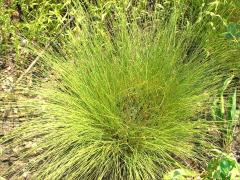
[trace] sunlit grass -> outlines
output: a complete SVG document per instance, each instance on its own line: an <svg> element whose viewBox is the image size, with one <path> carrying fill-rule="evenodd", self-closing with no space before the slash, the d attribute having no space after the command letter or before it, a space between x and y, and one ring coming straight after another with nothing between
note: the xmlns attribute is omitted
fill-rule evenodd
<svg viewBox="0 0 240 180"><path fill-rule="evenodd" d="M206 120L203 114L210 109L212 99L216 94L229 70L238 63L235 59L225 58L224 52L217 51L211 54L203 49L204 43L198 43L195 48L190 47L196 36L201 36L204 42L205 36L191 24L187 27L179 28L180 12L174 11L167 23L161 23L153 19L148 27L142 28L135 21L129 24L123 14L118 14L118 18L113 25L114 33L110 35L100 26L96 29L89 27L89 21L82 16L78 31L70 32L67 40L57 52L50 50L41 57L53 70L52 80L45 85L39 90L39 94L45 101L38 107L46 112L42 118L26 123L11 134L6 139L16 137L12 144L17 145L23 141L36 140L37 145L33 148L22 152L23 156L31 156L38 153L37 159L29 163L29 169L38 179L126 179L130 180L141 179L160 179L164 173L173 168L200 164L204 165L212 148L216 148L210 136L211 123Z"/></svg>

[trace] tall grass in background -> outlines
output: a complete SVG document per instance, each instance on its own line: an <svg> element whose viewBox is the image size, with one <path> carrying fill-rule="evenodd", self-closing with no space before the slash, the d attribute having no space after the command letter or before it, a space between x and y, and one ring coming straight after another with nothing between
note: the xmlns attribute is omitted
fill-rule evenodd
<svg viewBox="0 0 240 180"><path fill-rule="evenodd" d="M51 80L39 89L39 94L42 99L39 108L46 113L39 119L25 123L3 139L1 144L8 148L9 140L12 146L19 145L24 142L33 141L36 146L21 151L21 158L37 156L29 163L27 169L38 179L124 179L128 180L143 179L161 179L165 172L178 167L186 167L193 168L200 165L203 169L211 153L211 149L216 148L215 140L211 133L216 128L211 121L207 121L205 115L210 109L213 101L212 97L216 96L223 81L239 67L239 60L233 57L237 54L236 50L223 51L226 46L208 41L209 34L202 31L197 25L180 23L184 16L184 9L175 3L166 20L162 21L157 18L152 18L146 23L133 18L131 22L123 11L127 9L122 4L115 12L108 30L105 23L93 24L92 20L79 5L74 8L78 15L75 19L76 27L74 31L69 31L65 41L57 47L57 52L51 49L42 56L43 61L52 68ZM212 44L211 49L205 49L205 43ZM9 175L16 170L13 165ZM195 43L196 38L200 43ZM24 173L18 170L19 174Z"/></svg>
<svg viewBox="0 0 240 180"><path fill-rule="evenodd" d="M12 61L19 69L21 71L29 65L32 54L28 55L26 54L25 49L29 42L34 42L45 47L48 43L54 44L59 42L63 38L66 33L63 27L68 26L73 27L73 22L69 20L73 17L73 13L70 9L74 1L70 0L57 1L55 0L42 0L41 2L37 0L17 0L13 1L7 0L2 0L0 3L0 10L2 14L0 18L0 54L2 57L0 64L0 68L4 68ZM103 21L108 22L108 27L111 20L112 19L108 17L115 11L114 8L120 4L125 4L126 11L129 15L132 14L139 16L139 18L148 21L151 17L153 11L157 11L162 19L166 14L170 14L171 10L174 5L174 2L179 2L187 7L185 15L184 21L197 22L201 23L209 29L213 29L217 34L225 32L226 27L229 22L239 23L239 1L225 0L183 0L179 1L163 0L143 0L139 1L133 0L123 0L119 1L115 0L80 0L81 4L88 16L91 16L95 23ZM43 68L37 67L35 72L39 77ZM66 22L70 21L69 24Z"/></svg>

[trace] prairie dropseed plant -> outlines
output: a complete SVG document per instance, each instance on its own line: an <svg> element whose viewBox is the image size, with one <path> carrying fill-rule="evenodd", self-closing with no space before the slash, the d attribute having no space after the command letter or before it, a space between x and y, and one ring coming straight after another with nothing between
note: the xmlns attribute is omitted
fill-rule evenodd
<svg viewBox="0 0 240 180"><path fill-rule="evenodd" d="M214 145L209 132L212 122L205 120L203 115L205 111L210 110L212 101L211 97L215 95L222 84L223 77L227 75L230 67L237 65L238 61L234 59L225 58L224 52L206 53L201 43L190 51L191 44L195 36L206 37L197 31L193 24L183 28L179 28L180 13L176 8L167 22L162 23L155 18L147 26L140 26L138 19L129 23L125 15L116 11L110 34L99 24L97 29L91 26L91 21L79 11L79 17L75 18L77 26L75 31L70 31L66 41L56 52L50 50L44 54L42 58L52 69L53 73L52 80L40 90L39 95L45 100L39 107L45 112L42 117L24 124L1 141L7 148L7 139L13 145L18 145L27 141L35 141L35 146L29 149L25 149L20 153L22 157L29 157L36 156L29 164L28 169L36 179L87 179L136 180L161 179L164 173L175 168L180 168L195 164L204 163ZM13 167L9 172L15 171Z"/></svg>

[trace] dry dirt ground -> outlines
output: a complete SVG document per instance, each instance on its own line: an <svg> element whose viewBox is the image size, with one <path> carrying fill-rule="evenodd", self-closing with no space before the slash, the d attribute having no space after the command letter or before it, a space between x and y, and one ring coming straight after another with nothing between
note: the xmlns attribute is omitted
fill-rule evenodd
<svg viewBox="0 0 240 180"><path fill-rule="evenodd" d="M18 126L23 122L28 120L36 116L32 109L25 105L29 99L35 98L35 95L33 95L31 89L33 85L32 80L32 74L27 75L21 83L21 86L16 86L15 83L16 80L22 72L19 67L14 64L14 56L7 56L7 59L3 59L6 57L0 55L0 139L10 132L14 128ZM8 171L9 167L14 163L19 164L19 168L24 168L24 162L19 161L17 153L20 147L13 147L10 149L5 149L3 154L3 147L0 146L0 180L4 173ZM27 172L20 177L18 176L14 176L11 178L5 178L8 179L25 179L29 176ZM31 146L31 142L22 145L29 147Z"/></svg>

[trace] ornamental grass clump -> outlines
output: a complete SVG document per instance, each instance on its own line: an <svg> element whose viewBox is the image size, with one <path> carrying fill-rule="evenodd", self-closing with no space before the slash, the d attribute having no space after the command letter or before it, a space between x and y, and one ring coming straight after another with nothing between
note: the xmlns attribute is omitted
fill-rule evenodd
<svg viewBox="0 0 240 180"><path fill-rule="evenodd" d="M206 120L205 115L211 107L212 97L216 94L231 66L235 66L237 61L226 58L224 52L209 53L204 47L206 37L191 24L180 28L179 20L181 17L179 11L174 11L167 22L163 22L153 19L145 26L139 24L138 20L129 22L122 13L116 12L116 18L112 22L110 30L99 24L94 28L87 16L79 15L80 19L76 18L76 24L80 24L74 31L70 31L66 40L57 51L50 50L42 56L43 61L51 67L52 71L51 80L44 85L39 91L39 96L43 99L40 103L39 109L44 112L42 118L24 123L1 142L5 147L9 140L13 146L28 141L34 141L34 147L19 152L22 158L37 156L28 163L27 169L36 179L109 179L113 180L160 179L164 173L174 168L180 167L204 165L212 148L216 148L210 132L213 128L211 122ZM200 43L193 47L194 38L200 36L204 43ZM13 167L9 172L15 171Z"/></svg>

